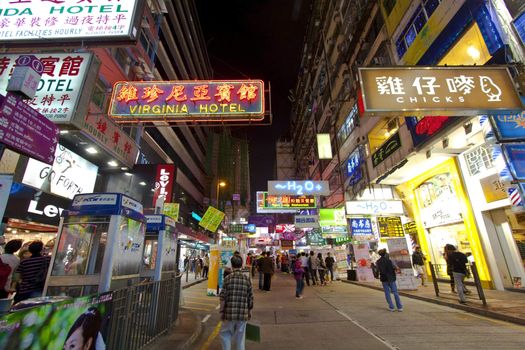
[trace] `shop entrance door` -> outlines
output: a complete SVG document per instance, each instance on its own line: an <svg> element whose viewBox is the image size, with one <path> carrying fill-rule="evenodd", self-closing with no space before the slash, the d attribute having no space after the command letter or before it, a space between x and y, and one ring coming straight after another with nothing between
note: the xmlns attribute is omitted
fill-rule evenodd
<svg viewBox="0 0 525 350"><path fill-rule="evenodd" d="M498 209L484 213L484 219L488 232L488 234L500 275L505 288L509 288L513 287L513 277L523 277L523 266L520 261L513 235L512 229L504 209Z"/></svg>

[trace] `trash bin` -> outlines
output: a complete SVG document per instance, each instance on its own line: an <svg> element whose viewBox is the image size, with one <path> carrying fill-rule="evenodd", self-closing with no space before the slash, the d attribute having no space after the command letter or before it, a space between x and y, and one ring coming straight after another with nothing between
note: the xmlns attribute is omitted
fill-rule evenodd
<svg viewBox="0 0 525 350"><path fill-rule="evenodd" d="M357 281L357 277L356 272L355 270L348 269L347 272L347 280L353 281Z"/></svg>

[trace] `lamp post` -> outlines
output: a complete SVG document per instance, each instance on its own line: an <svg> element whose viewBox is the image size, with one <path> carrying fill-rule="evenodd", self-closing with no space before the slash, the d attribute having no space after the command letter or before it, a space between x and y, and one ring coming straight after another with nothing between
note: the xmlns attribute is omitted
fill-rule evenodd
<svg viewBox="0 0 525 350"><path fill-rule="evenodd" d="M226 185L227 184L223 181L218 180L217 184L216 193L216 199L217 209L221 209L219 207L219 201L220 187L225 187Z"/></svg>

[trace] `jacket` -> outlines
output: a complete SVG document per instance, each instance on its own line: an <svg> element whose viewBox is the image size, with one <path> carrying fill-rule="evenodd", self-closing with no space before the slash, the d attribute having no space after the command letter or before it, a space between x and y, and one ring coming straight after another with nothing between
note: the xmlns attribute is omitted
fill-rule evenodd
<svg viewBox="0 0 525 350"><path fill-rule="evenodd" d="M376 263L377 268L380 274L380 281L383 282L395 282L396 280L396 274L394 265L390 259L385 256L382 256Z"/></svg>
<svg viewBox="0 0 525 350"><path fill-rule="evenodd" d="M262 272L265 274L269 274L274 272L273 262L271 258L270 257L267 257L263 258L261 265Z"/></svg>
<svg viewBox="0 0 525 350"><path fill-rule="evenodd" d="M466 264L468 263L468 259L466 255L463 253L456 251L453 252L448 255L448 259L451 263L453 272L462 274L467 275L467 269Z"/></svg>
<svg viewBox="0 0 525 350"><path fill-rule="evenodd" d="M420 252L415 251L412 255L412 263L415 265L419 265L423 266L424 264L424 259L425 261L424 255Z"/></svg>
<svg viewBox="0 0 525 350"><path fill-rule="evenodd" d="M221 307L220 311L224 320L235 321L247 321L250 317L250 311L253 307L253 293L250 279L242 273L239 269L236 269L224 279L223 287L220 293L220 303Z"/></svg>

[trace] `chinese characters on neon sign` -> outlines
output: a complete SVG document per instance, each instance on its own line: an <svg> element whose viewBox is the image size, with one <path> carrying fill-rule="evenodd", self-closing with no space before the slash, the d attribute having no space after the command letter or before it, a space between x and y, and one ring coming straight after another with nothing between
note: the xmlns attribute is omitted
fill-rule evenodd
<svg viewBox="0 0 525 350"><path fill-rule="evenodd" d="M261 120L264 116L264 83L259 80L247 80L245 81L197 81L193 82L185 81L157 82L120 82L115 84L111 101L110 113L118 122L162 120L171 120L180 121L189 119L201 121L222 119L235 120Z"/></svg>

